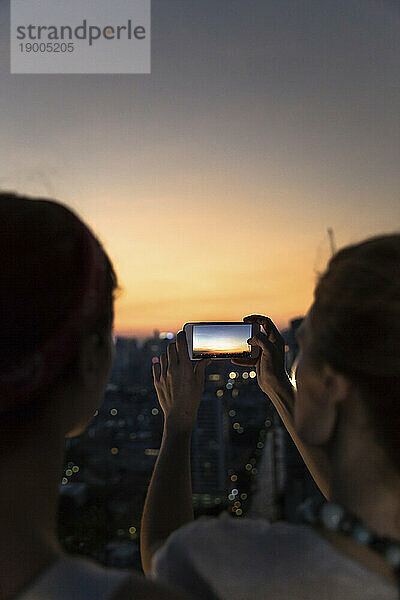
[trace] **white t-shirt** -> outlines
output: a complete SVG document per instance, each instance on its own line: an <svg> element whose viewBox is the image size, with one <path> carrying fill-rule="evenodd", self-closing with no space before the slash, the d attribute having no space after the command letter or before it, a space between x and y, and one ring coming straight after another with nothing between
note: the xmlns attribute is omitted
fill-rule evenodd
<svg viewBox="0 0 400 600"><path fill-rule="evenodd" d="M270 523L260 519L233 519L225 512L218 517L202 517L171 534L164 545L154 555L149 576L162 582L174 584L202 599L237 600L394 600L399 596L396 587L377 574L368 570L337 550L308 525L295 525L283 522Z"/></svg>
<svg viewBox="0 0 400 600"><path fill-rule="evenodd" d="M84 556L67 555L59 560L54 561L51 566L40 573L33 582L16 597L19 600L109 600L115 593L131 576L129 572L114 568L108 568Z"/></svg>

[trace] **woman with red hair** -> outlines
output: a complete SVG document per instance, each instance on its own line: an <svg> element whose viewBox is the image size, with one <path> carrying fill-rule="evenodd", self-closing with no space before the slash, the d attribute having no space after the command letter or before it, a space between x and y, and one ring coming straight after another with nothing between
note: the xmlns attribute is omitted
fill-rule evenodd
<svg viewBox="0 0 400 600"><path fill-rule="evenodd" d="M101 244L92 232L73 211L58 202L24 197L11 193L0 192L0 345L0 479L2 486L0 497L0 600L80 599L101 600L167 599L182 598L177 591L147 581L137 573L106 568L85 557L68 555L60 546L57 534L59 487L64 465L65 439L82 433L101 404L113 361L114 349L112 335L114 293L117 288L117 279L111 263Z"/></svg>

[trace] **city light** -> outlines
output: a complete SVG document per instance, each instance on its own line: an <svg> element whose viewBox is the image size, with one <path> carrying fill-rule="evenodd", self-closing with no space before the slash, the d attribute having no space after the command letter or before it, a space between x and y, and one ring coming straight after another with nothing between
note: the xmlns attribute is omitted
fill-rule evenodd
<svg viewBox="0 0 400 600"><path fill-rule="evenodd" d="M259 468L258 462L265 446L266 429L273 424L270 410L257 408L263 403L252 403L250 396L260 394L257 388L251 390L247 380L255 381L257 376L256 369L235 372L227 367L207 376L204 395L199 410L200 421L196 424L198 439L199 461L192 464L193 504L198 515L212 509L217 515L220 510L228 509L234 518L247 516L248 502L251 497L250 491L258 488L253 482L253 477L257 476ZM115 373L115 387L109 388L106 407L102 409L103 423L93 427L96 432L96 440L101 438L102 429L108 437L112 432L113 438L105 437L105 447L113 456L111 463L115 462L115 473L109 478L113 485L130 475L123 476L118 470L127 467L119 464L119 453L128 461L131 453L141 457L150 473L159 454L158 442L161 409L156 401L151 371L148 367L149 380L144 377L135 384L133 375L131 381L129 365L138 365L136 376L140 378L146 364L159 362L159 358L153 355L151 348L152 343L150 339L143 349L132 341L132 346L126 345L117 350L120 354L118 369ZM216 468L215 455L225 446L221 441L221 430L234 452L232 458L223 463L223 477L217 488L212 477ZM138 528L117 522L116 527L123 527L118 534L121 539L128 538L132 543L139 538ZM74 480L73 475L79 472L79 468L73 460L65 465L65 477L61 480L64 486ZM163 352L169 341L166 335L164 341L159 343L158 352ZM231 424L235 434L226 430L224 424ZM147 352L141 361L139 352ZM234 401L240 395L244 402ZM124 388L130 405L125 401ZM134 452L128 452L124 448L133 448ZM234 487L230 490L225 479ZM207 488L212 494L204 494ZM82 479L76 477L76 483ZM258 431L254 431L255 423Z"/></svg>
<svg viewBox="0 0 400 600"><path fill-rule="evenodd" d="M220 379L220 375L218 374L210 374L208 378L210 382L211 381L219 381Z"/></svg>
<svg viewBox="0 0 400 600"><path fill-rule="evenodd" d="M157 456L159 453L159 449L147 448L149 449L145 449L144 454L148 456Z"/></svg>
<svg viewBox="0 0 400 600"><path fill-rule="evenodd" d="M171 332L161 332L159 336L161 340L162 339L166 339L171 340L175 337L173 333Z"/></svg>

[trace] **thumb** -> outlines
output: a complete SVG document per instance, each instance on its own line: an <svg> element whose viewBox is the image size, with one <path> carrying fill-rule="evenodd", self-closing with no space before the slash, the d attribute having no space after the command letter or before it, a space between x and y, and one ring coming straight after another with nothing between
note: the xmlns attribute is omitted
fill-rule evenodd
<svg viewBox="0 0 400 600"><path fill-rule="evenodd" d="M261 332L260 332L249 339L249 343L252 345L258 346L264 351L262 352L269 353L273 349L273 345L270 341L265 333Z"/></svg>

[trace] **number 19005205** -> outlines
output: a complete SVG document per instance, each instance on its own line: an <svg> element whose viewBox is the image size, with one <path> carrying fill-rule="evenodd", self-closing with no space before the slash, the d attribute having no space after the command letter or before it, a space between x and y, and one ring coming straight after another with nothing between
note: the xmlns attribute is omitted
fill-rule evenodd
<svg viewBox="0 0 400 600"><path fill-rule="evenodd" d="M49 42L45 43L46 42L35 42L33 43L28 42L19 44L20 50L22 52L48 53L49 52L55 53L59 53L74 52L74 42L57 42L53 43Z"/></svg>

